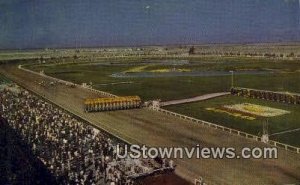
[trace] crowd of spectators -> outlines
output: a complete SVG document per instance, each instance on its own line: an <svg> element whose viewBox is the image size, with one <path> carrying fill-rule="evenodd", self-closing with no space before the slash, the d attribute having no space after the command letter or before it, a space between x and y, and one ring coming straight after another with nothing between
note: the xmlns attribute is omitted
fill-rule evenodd
<svg viewBox="0 0 300 185"><path fill-rule="evenodd" d="M55 185L57 184L54 177L41 161L34 156L30 147L27 143L23 141L19 134L13 129L9 126L6 120L0 117L0 185L16 185L20 184L27 185Z"/></svg>
<svg viewBox="0 0 300 185"><path fill-rule="evenodd" d="M138 174L149 174L153 171L162 167L163 165L152 159L131 159L129 158L121 159L116 155L117 149L117 141L97 129L67 113L61 109L47 102L19 87L17 86L0 89L0 116L7 120L8 124L21 135L22 139L30 145L33 153L51 172L55 176L56 180L59 184L83 184L87 184L91 185L96 184L108 184L112 185L133 184L133 178L128 178L138 176Z"/></svg>

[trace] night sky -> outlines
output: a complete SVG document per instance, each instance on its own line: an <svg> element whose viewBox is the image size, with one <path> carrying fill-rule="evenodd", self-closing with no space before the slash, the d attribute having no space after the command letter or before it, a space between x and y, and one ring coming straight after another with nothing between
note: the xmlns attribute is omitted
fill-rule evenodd
<svg viewBox="0 0 300 185"><path fill-rule="evenodd" d="M11 48L18 49L56 47L89 47L102 46L180 44L229 43L277 42L300 41L300 0L0 0L0 49L7 49Z"/></svg>

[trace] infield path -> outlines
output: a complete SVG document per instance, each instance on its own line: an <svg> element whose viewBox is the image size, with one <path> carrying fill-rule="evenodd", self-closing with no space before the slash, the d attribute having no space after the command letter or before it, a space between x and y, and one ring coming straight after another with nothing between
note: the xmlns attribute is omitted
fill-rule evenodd
<svg viewBox="0 0 300 185"><path fill-rule="evenodd" d="M83 110L83 99L90 97L95 97L99 96L90 91L79 88L69 88L62 84L51 87L43 87L37 84L41 81L50 82L48 78L26 72L19 69L15 66L2 66L0 68L0 72L18 83L63 107L73 113L82 116L92 123L112 133L133 143L145 144L149 146L169 146L186 147L190 148L199 144L203 147L235 147L238 152L243 147L265 147L269 145L247 139L237 136L230 135L229 133L218 130L187 121L181 120L171 116L145 109L117 111L112 112L86 113ZM208 184L228 184L232 185L245 184L288 184L300 182L300 154L286 151L279 148L278 159L194 159L180 159L176 160L177 166L176 173L192 182L198 177L202 176Z"/></svg>
<svg viewBox="0 0 300 185"><path fill-rule="evenodd" d="M175 100L165 101L167 102L162 102L161 101L160 106L166 106L180 104L195 102L206 100L214 98L223 96L228 95L231 93L229 92L220 92L218 93L212 93L203 95L190 98Z"/></svg>

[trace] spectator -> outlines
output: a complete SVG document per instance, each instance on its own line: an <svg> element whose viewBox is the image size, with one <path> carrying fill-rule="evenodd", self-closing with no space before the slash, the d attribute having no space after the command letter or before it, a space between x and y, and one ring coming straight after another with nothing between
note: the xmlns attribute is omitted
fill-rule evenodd
<svg viewBox="0 0 300 185"><path fill-rule="evenodd" d="M148 173L160 167L159 165L148 166L152 162L142 163L141 161L137 162L129 158L123 159L117 158L116 151L117 142L99 131L99 130L87 124L80 121L58 108L44 101L24 90L19 87L17 91L7 88L0 91L0 116L8 120L8 124L17 131L30 146L33 152L53 174L58 182L62 184L97 184L105 182L112 185L131 184L131 178L136 177L140 174ZM171 162L168 165L173 166ZM156 163L153 159L152 163Z"/></svg>

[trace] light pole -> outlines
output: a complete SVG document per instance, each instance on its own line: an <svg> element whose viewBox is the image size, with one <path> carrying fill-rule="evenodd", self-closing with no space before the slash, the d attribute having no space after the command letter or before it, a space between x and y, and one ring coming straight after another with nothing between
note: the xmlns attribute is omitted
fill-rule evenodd
<svg viewBox="0 0 300 185"><path fill-rule="evenodd" d="M231 88L235 87L234 86L234 71L229 71L231 74Z"/></svg>

